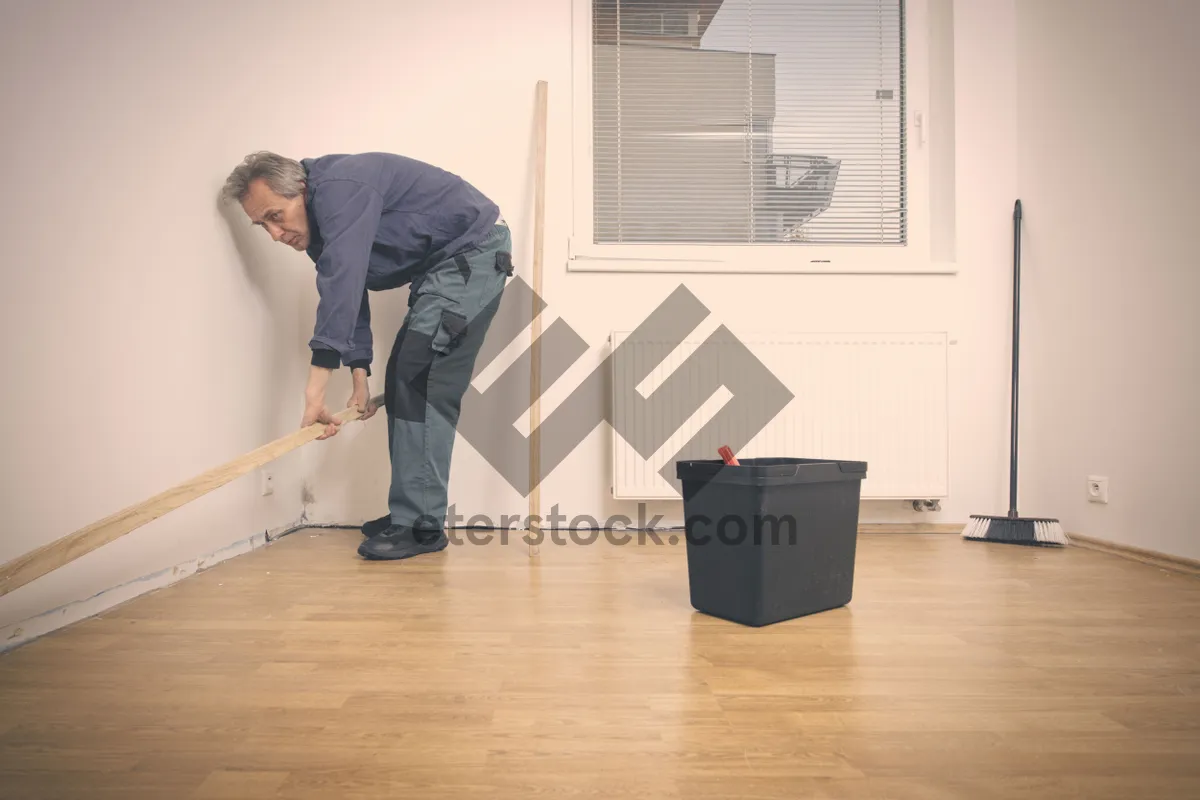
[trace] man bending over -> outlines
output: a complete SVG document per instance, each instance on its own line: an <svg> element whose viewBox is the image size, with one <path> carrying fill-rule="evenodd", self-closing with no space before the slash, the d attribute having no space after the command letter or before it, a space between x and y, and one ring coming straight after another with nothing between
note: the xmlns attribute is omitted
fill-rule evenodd
<svg viewBox="0 0 1200 800"><path fill-rule="evenodd" d="M385 372L384 404L388 418L391 479L388 497L389 513L364 525L359 553L367 559L400 559L444 549L448 542L443 530L450 464L462 399L472 376L476 357L512 272L512 238L496 204L459 176L413 159L386 153L333 155L295 160L268 152L251 153L227 178L224 197L239 203L253 224L264 227L273 240L308 254L314 263L319 300L310 348L312 353L301 426L326 422L322 440L336 433L338 424L325 404L325 389L332 372L343 365L351 370L353 390L347 406L358 406L366 419L375 413L368 386L373 350L368 292L410 285L409 308L393 344Z"/></svg>

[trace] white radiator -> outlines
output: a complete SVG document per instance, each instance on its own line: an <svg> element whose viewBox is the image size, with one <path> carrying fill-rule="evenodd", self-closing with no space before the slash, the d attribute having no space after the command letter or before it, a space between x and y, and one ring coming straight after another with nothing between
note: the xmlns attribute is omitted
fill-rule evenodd
<svg viewBox="0 0 1200 800"><path fill-rule="evenodd" d="M775 333L755 337L739 334L738 338L795 397L747 445L737 450L738 457L777 456L867 461L868 475L862 486L862 499L942 499L948 495L947 335L943 333ZM730 392L721 387L655 452L645 459L613 429L612 436L612 494L619 499L676 499L680 495L659 473L667 467L674 478L673 457L731 397ZM702 344L702 337L677 346L637 388L642 397L651 398L656 387ZM648 363L635 352L615 363L614 370L631 370ZM681 410L686 414L697 406L697 394L677 391L668 401L691 405ZM614 418L633 413L613 391ZM616 349L630 333L614 330L611 343ZM654 426L657 414L643 413L637 424ZM701 458L718 458L716 451Z"/></svg>

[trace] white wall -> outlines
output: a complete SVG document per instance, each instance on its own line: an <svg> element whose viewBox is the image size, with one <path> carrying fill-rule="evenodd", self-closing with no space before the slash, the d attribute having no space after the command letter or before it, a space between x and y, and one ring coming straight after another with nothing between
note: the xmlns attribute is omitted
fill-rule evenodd
<svg viewBox="0 0 1200 800"><path fill-rule="evenodd" d="M215 201L224 176L248 152L265 147L294 156L379 149L415 154L470 177L508 209L531 202L532 107L540 60L564 61L568 41L533 50L520 44L524 21L487 2L424 3L165 3L147 0L95 3L81 1L0 4L0 165L6 190L0 195L0 238L4 243L3 386L2 563L294 430L300 419L315 295L311 262L250 228L238 209L227 218ZM378 476L386 432L379 416L314 453L315 443L276 462L276 493L261 498L257 476L244 477L1 599L1 627L300 519L303 483L311 475L316 500L341 506L340 514L380 511L377 491L354 496L328 473L345 468L346 487ZM405 304L403 292L374 306L383 357ZM546 5L548 30L566 29L567 12ZM344 404L349 383L342 373L329 401Z"/></svg>
<svg viewBox="0 0 1200 800"><path fill-rule="evenodd" d="M1200 315L1200 279L1193 233L1200 215L1200 116L1193 86L1200 69L1200 3L1162 0L1021 0L1019 7L1019 188L1024 207L1022 384L1025 410L1021 422L1023 512L1059 516L1070 531L1185 557L1200 558L1193 471L1200 446ZM1092 473L1110 478L1110 502L1104 506L1086 502L1085 480Z"/></svg>
<svg viewBox="0 0 1200 800"><path fill-rule="evenodd" d="M562 315L593 347L563 380L569 386L599 362L608 330L643 320L682 276L566 273L571 207L571 14L568 0L284 4L115 2L96 5L80 1L5 6L0 16L3 128L5 278L4 503L7 512L0 559L4 561L294 429L299 418L315 292L307 259L224 219L214 197L227 171L248 151L265 147L296 156L385 148L458 171L498 201L515 228L518 273L529 278L532 229L535 82L549 80L550 114L545 294L551 318ZM965 0L955 10L957 276L695 276L685 282L734 332L766 314L793 320L795 329L949 330L955 339L951 368L952 497L942 513L918 518L960 523L970 514L1004 508L1009 209L1016 190L1014 0ZM276 495L262 499L256 479L241 479L0 600L0 623L16 620L297 519L305 487L309 520L351 522L384 513L387 479L384 429L380 418L328 442L315 443L280 461ZM599 427L542 486L543 506L571 514L638 513L608 499L607 432ZM460 439L453 470L451 499L462 513L523 514L528 505ZM378 373L405 306L405 291L374 299ZM864 510L864 520L918 519L892 504ZM329 400L344 403L344 374Z"/></svg>

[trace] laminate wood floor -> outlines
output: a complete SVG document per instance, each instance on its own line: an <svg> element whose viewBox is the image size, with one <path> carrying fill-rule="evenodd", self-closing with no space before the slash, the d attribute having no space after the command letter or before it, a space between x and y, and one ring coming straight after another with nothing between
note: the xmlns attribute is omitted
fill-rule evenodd
<svg viewBox="0 0 1200 800"><path fill-rule="evenodd" d="M1024 798L1200 798L1200 579L1085 549L1048 550L964 541L953 535L861 535L854 595L850 606L755 630L701 615L690 609L684 545L543 544L536 563L515 533L507 545L459 546L405 563L367 563L356 557L357 531L306 530L0 657L0 796L7 798L343 798L876 798L893 800Z"/></svg>

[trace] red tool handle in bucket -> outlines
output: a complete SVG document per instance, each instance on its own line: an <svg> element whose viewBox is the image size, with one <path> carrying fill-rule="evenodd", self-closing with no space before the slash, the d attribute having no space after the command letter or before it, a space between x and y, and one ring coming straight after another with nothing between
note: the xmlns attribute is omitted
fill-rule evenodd
<svg viewBox="0 0 1200 800"><path fill-rule="evenodd" d="M722 446L717 450L727 465L740 465L729 446Z"/></svg>

